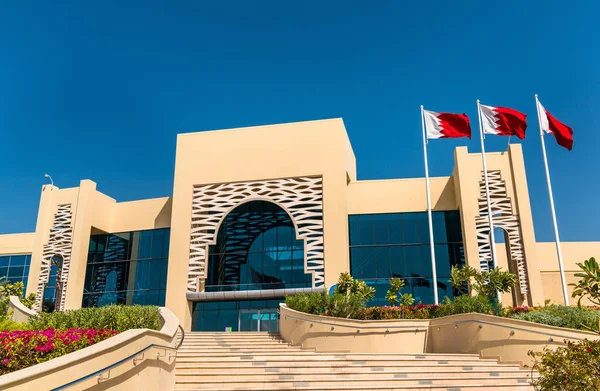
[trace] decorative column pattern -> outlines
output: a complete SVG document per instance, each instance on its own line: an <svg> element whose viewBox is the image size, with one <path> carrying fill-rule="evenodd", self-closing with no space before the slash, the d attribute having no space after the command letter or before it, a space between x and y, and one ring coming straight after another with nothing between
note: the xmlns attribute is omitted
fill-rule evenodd
<svg viewBox="0 0 600 391"><path fill-rule="evenodd" d="M207 258L209 246L216 244L216 237L220 224L228 213L242 203L257 200L263 200L275 203L288 212L295 225L297 237L305 241L304 262L305 273L312 273L313 287L324 285L323 228L323 198L321 177L297 177L271 180L201 185L194 185L193 190L192 213L187 291L196 292L199 288L199 281L205 279L207 274Z"/></svg>
<svg viewBox="0 0 600 391"><path fill-rule="evenodd" d="M493 216L494 227L501 228L506 232L509 240L509 262L512 261L516 263L520 289L523 296L529 292L528 281L527 268L524 255L520 224L519 217L512 212L512 203L507 194L505 182L502 180L500 171L496 170L494 171L488 171L488 179L489 183L491 207ZM482 178L480 182L479 215L476 219L476 229L479 248L479 252L480 266L482 270L488 271L492 260L490 240L490 231L485 186L482 172Z"/></svg>
<svg viewBox="0 0 600 391"><path fill-rule="evenodd" d="M55 311L60 311L64 310L70 264L70 259L72 247L72 233L73 235L71 204L58 205L50 233L48 243L44 245L35 303L34 310L41 313L45 286L49 281L49 277L53 258L58 257L62 258L62 265L57 271Z"/></svg>

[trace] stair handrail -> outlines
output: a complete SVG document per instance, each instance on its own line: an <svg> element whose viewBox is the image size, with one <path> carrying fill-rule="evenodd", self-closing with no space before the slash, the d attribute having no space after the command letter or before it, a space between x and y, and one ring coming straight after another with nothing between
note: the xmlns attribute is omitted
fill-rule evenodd
<svg viewBox="0 0 600 391"><path fill-rule="evenodd" d="M179 350L179 349L183 343L185 338L185 331L181 325L178 325L178 328L181 332L181 338L177 344L175 348L175 350Z"/></svg>
<svg viewBox="0 0 600 391"><path fill-rule="evenodd" d="M154 358L159 359L163 357L167 357L167 350L175 351L175 355L173 356L169 353L168 357L170 362L171 357L176 357L177 347L154 344L150 344L144 348L119 361L94 372L77 379L73 381L51 390L54 391L64 390L96 376L98 385L102 382L110 379L110 376L105 378L102 374L111 370L133 359L133 364L137 365L139 361L143 361L150 358L150 355L146 356L144 353L148 350L155 348L158 349L165 349L165 353L162 357L159 352ZM141 359L136 357L142 354Z"/></svg>

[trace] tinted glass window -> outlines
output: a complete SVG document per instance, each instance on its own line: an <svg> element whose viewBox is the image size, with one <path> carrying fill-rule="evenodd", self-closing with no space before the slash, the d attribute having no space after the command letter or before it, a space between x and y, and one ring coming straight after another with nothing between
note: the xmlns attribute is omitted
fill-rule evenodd
<svg viewBox="0 0 600 391"><path fill-rule="evenodd" d="M377 289L376 297L369 305L386 305L385 295L389 287L389 279L396 277L406 280L407 287L402 291L414 294L416 300L425 303L433 303L433 285L428 216L426 212L358 215L349 215L350 249L351 273L356 278L364 279ZM432 218L436 257L437 287L440 298L446 296L453 297L454 292L448 282L451 266L464 266L464 253L460 215L458 211L432 212Z"/></svg>
<svg viewBox="0 0 600 391"><path fill-rule="evenodd" d="M103 235L91 235L83 298L82 307L96 307L111 304L121 304L164 305L166 292L166 281L167 277L170 228L162 229L128 232Z"/></svg>
<svg viewBox="0 0 600 391"><path fill-rule="evenodd" d="M31 259L31 254L17 254L13 255L4 255L0 256L0 282L5 281L9 283L23 282L26 290L27 287L28 277Z"/></svg>

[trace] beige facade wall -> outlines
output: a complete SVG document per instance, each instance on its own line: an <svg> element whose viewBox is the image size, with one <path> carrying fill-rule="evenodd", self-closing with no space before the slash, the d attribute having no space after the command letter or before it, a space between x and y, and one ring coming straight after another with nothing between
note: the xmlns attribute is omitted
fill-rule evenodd
<svg viewBox="0 0 600 391"><path fill-rule="evenodd" d="M342 119L326 120L198 133L178 135L171 227L171 236L167 290L167 304L182 320L188 330L191 324L191 305L185 301L189 255L192 202L193 185L260 180L306 176L321 176L323 180L324 237L325 283L328 287L335 282L341 272L348 270L349 249L347 219L347 179L356 178L355 160Z"/></svg>
<svg viewBox="0 0 600 391"><path fill-rule="evenodd" d="M537 243L537 249L538 261L541 271L541 276L544 289L544 298L554 303L563 303L562 284L558 267L558 259L555 242L549 242L547 243ZM592 257L595 257L597 261L600 261L600 242L562 242L561 247L566 279L567 284L578 282L581 279L573 275L581 270L576 263L582 263ZM574 287L567 286L570 297ZM570 298L571 304L575 304L577 299ZM583 299L582 303L587 304L591 304L587 301Z"/></svg>
<svg viewBox="0 0 600 391"><path fill-rule="evenodd" d="M424 178L409 179L377 180L351 182L348 186L348 214L388 213L401 212L418 212L427 210L426 189L426 183ZM432 210L454 210L458 209L455 193L454 182L450 176L440 178L430 178Z"/></svg>
<svg viewBox="0 0 600 391"><path fill-rule="evenodd" d="M35 237L35 233L26 233L22 234L10 234L0 235L0 255L19 254L24 254L31 253L33 249Z"/></svg>

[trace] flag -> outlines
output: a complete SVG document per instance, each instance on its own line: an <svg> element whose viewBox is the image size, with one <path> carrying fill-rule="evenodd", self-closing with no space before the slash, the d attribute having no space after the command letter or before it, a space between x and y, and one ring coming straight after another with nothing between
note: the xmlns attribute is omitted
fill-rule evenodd
<svg viewBox="0 0 600 391"><path fill-rule="evenodd" d="M440 113L426 110L424 110L424 115L426 127L427 139L450 138L455 138L466 137L471 138L471 131L469 117L465 114Z"/></svg>
<svg viewBox="0 0 600 391"><path fill-rule="evenodd" d="M527 127L526 119L527 115L525 114L509 108L480 105L484 134L493 134L503 136L516 136L521 139L525 139L525 131Z"/></svg>
<svg viewBox="0 0 600 391"><path fill-rule="evenodd" d="M548 133L554 135L558 144L569 150L572 150L573 142L573 132L572 128L564 124L559 121L554 117L539 103L540 109L540 120L542 129Z"/></svg>

